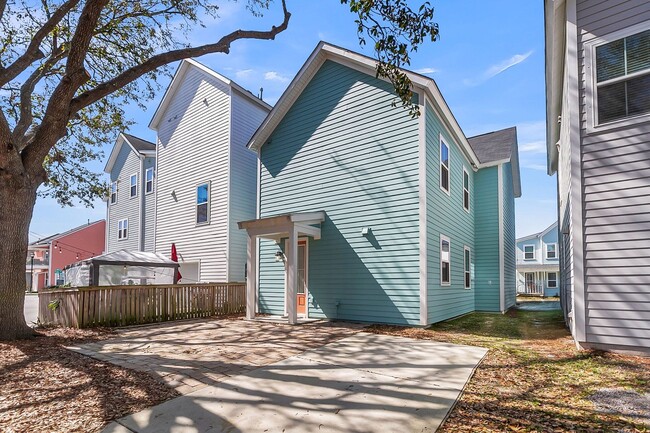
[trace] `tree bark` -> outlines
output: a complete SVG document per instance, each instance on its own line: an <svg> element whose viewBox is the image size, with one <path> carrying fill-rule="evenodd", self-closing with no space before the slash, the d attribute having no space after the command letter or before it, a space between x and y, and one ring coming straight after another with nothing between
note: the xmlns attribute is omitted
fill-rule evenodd
<svg viewBox="0 0 650 433"><path fill-rule="evenodd" d="M21 173L9 173L5 170L0 169L0 325L0 340L9 340L32 337L35 333L26 323L24 316L24 308L26 284L26 264L28 245L29 227L36 198L36 187L28 175Z"/></svg>

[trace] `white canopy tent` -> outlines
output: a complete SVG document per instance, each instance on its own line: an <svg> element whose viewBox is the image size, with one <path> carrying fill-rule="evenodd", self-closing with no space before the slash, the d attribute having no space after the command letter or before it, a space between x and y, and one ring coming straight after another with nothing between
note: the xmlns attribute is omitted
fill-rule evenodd
<svg viewBox="0 0 650 433"><path fill-rule="evenodd" d="M73 287L88 286L142 285L161 284L175 284L179 264L160 254L147 252L121 250L114 252L90 258L66 267L65 272L65 282Z"/></svg>

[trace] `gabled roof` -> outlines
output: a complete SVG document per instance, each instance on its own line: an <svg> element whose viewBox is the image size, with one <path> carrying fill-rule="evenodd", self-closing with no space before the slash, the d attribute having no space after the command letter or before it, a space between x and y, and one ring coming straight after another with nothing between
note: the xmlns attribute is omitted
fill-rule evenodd
<svg viewBox="0 0 650 433"><path fill-rule="evenodd" d="M503 160L510 160L513 150L517 145L516 126L501 130L487 133L468 138L469 143L482 164Z"/></svg>
<svg viewBox="0 0 650 433"><path fill-rule="evenodd" d="M123 145L126 144L137 154L149 157L155 157L155 152L156 148L155 144L146 140L139 138L127 133L120 133L112 150L104 170L107 174L111 172Z"/></svg>
<svg viewBox="0 0 650 433"><path fill-rule="evenodd" d="M515 197L521 197L521 184L519 166L517 133L516 126L475 136L468 139L470 145L478 157L480 162L484 167L502 162L510 161L512 166L513 186Z"/></svg>
<svg viewBox="0 0 650 433"><path fill-rule="evenodd" d="M326 60L331 60L348 66L372 76L376 76L376 69L377 61L370 57L321 41L297 74L272 110L248 143L248 147L257 152L268 140L273 131L281 121L302 92ZM459 143L464 154L474 166L480 168L479 160L469 144L465 136L434 81L430 78L407 70L403 70L411 81L415 88L425 92L435 110L440 113L440 117Z"/></svg>
<svg viewBox="0 0 650 433"><path fill-rule="evenodd" d="M89 222L64 232L55 234L42 238L30 243L29 245L32 246L48 245L52 242L63 237L86 228L105 221L104 219L103 219L92 222Z"/></svg>
<svg viewBox="0 0 650 433"><path fill-rule="evenodd" d="M539 238L543 238L543 237L554 229L557 229L558 225L558 221L554 221L549 227L540 232L525 236L516 239L516 242L519 242L531 239Z"/></svg>
<svg viewBox="0 0 650 433"><path fill-rule="evenodd" d="M253 102L268 110L271 110L271 106L238 84L226 77L216 72L202 64L192 59L184 59L181 62L174 76L153 116L149 125L149 129L156 130L163 116L169 105L174 98L183 81L183 79L188 71L193 68L200 71L205 74L222 82Z"/></svg>

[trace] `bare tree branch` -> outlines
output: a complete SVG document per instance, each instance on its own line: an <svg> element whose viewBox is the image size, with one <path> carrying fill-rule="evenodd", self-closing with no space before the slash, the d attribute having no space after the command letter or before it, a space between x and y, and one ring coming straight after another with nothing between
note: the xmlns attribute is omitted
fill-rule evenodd
<svg viewBox="0 0 650 433"><path fill-rule="evenodd" d="M283 22L278 26L273 26L269 31L236 30L224 36L216 43L170 51L152 57L140 64L128 69L114 78L98 85L94 88L83 93L73 99L70 106L70 114L73 114L134 81L145 74L169 63L187 58L197 57L207 54L220 52L228 53L233 42L242 39L274 40L275 36L287 29L291 15L286 6L285 0L282 0L283 14Z"/></svg>
<svg viewBox="0 0 650 433"><path fill-rule="evenodd" d="M5 68L0 66L0 86L3 86L15 78L34 62L39 59L43 58L43 54L40 50L40 46L42 42L65 16L78 4L79 0L67 0L57 9L36 33L25 51L22 55L15 60L12 64ZM0 2L6 2L6 0L0 0Z"/></svg>

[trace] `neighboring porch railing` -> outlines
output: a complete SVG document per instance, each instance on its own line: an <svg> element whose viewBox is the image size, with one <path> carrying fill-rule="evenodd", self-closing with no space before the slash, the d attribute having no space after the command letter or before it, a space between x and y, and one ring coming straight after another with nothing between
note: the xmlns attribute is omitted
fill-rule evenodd
<svg viewBox="0 0 650 433"><path fill-rule="evenodd" d="M245 312L246 296L244 283L219 283L213 284L130 286L115 286L87 287L64 289L46 289L39 291L39 322L46 325L54 324L70 327L113 326L122 326L194 318L229 315Z"/></svg>
<svg viewBox="0 0 650 433"><path fill-rule="evenodd" d="M544 294L544 281L537 281L532 283L528 282L529 283L519 283L517 287L517 295L541 296L545 295Z"/></svg>

